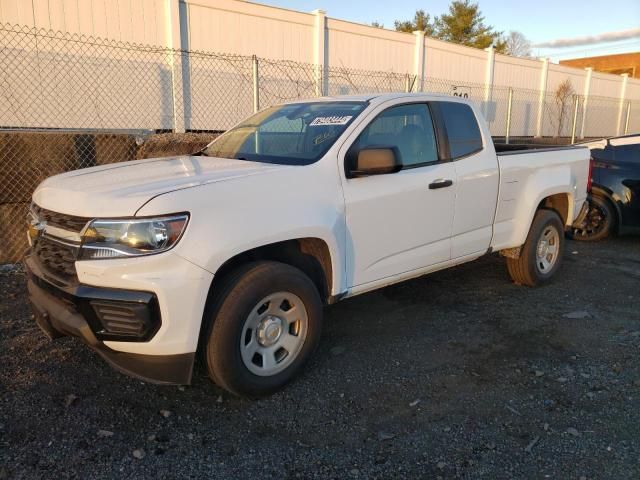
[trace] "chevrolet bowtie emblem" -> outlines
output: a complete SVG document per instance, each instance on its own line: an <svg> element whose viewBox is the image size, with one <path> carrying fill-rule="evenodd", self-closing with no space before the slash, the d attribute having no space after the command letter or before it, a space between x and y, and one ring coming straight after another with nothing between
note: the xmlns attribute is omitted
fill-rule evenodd
<svg viewBox="0 0 640 480"><path fill-rule="evenodd" d="M28 236L31 245L42 235L45 230L47 225L46 221L40 220L32 216L32 217L28 223Z"/></svg>

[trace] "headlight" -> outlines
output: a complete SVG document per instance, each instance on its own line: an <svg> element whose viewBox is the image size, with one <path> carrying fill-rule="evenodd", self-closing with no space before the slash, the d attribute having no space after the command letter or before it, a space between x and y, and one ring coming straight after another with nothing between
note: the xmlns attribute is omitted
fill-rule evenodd
<svg viewBox="0 0 640 480"><path fill-rule="evenodd" d="M187 224L189 216L184 213L170 216L154 218L146 218L116 219L112 220L104 219L93 220L84 231L82 238L82 245L79 259L103 259L139 256L159 253L170 249L178 242Z"/></svg>

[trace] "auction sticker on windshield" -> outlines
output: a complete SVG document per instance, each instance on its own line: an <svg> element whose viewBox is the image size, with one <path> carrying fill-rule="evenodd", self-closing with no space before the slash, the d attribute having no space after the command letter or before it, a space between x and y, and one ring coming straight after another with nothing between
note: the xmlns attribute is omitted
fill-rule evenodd
<svg viewBox="0 0 640 480"><path fill-rule="evenodd" d="M354 117L349 115L344 116L335 116L317 117L308 125L313 126L339 125L345 125Z"/></svg>

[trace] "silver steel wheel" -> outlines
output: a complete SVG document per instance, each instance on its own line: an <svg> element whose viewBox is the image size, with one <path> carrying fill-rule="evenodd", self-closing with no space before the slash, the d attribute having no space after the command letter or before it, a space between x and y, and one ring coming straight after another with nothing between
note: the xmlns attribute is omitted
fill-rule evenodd
<svg viewBox="0 0 640 480"><path fill-rule="evenodd" d="M557 229L553 226L548 225L544 229L542 234L540 237L536 250L536 267L540 273L545 274L552 270L559 256L560 240L560 235Z"/></svg>
<svg viewBox="0 0 640 480"><path fill-rule="evenodd" d="M245 321L240 342L240 347L242 359L246 367L254 374L261 376L272 376L284 370L294 361L304 344L308 329L308 317L306 309L301 299L293 293L287 292L277 292L266 297L257 303Z"/></svg>

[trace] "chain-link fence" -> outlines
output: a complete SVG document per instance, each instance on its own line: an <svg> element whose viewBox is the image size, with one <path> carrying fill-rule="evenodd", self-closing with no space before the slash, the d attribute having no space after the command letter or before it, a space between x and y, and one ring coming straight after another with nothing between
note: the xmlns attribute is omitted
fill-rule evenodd
<svg viewBox="0 0 640 480"><path fill-rule="evenodd" d="M530 141L534 138L560 143L574 138L613 135L620 131L640 131L640 102L621 102L617 99L592 97L587 99L571 94L558 98L557 92L547 93L434 78L420 79L409 73L360 70L346 67L323 67L304 63L199 51L182 51L10 25L0 25L0 263L17 261L26 247L25 220L31 194L40 181L52 175L74 169L155 156L190 153L201 148L219 132L227 129L259 108L287 101L320 96L367 93L425 91L465 97L478 104L489 124L491 133L501 141Z"/></svg>

